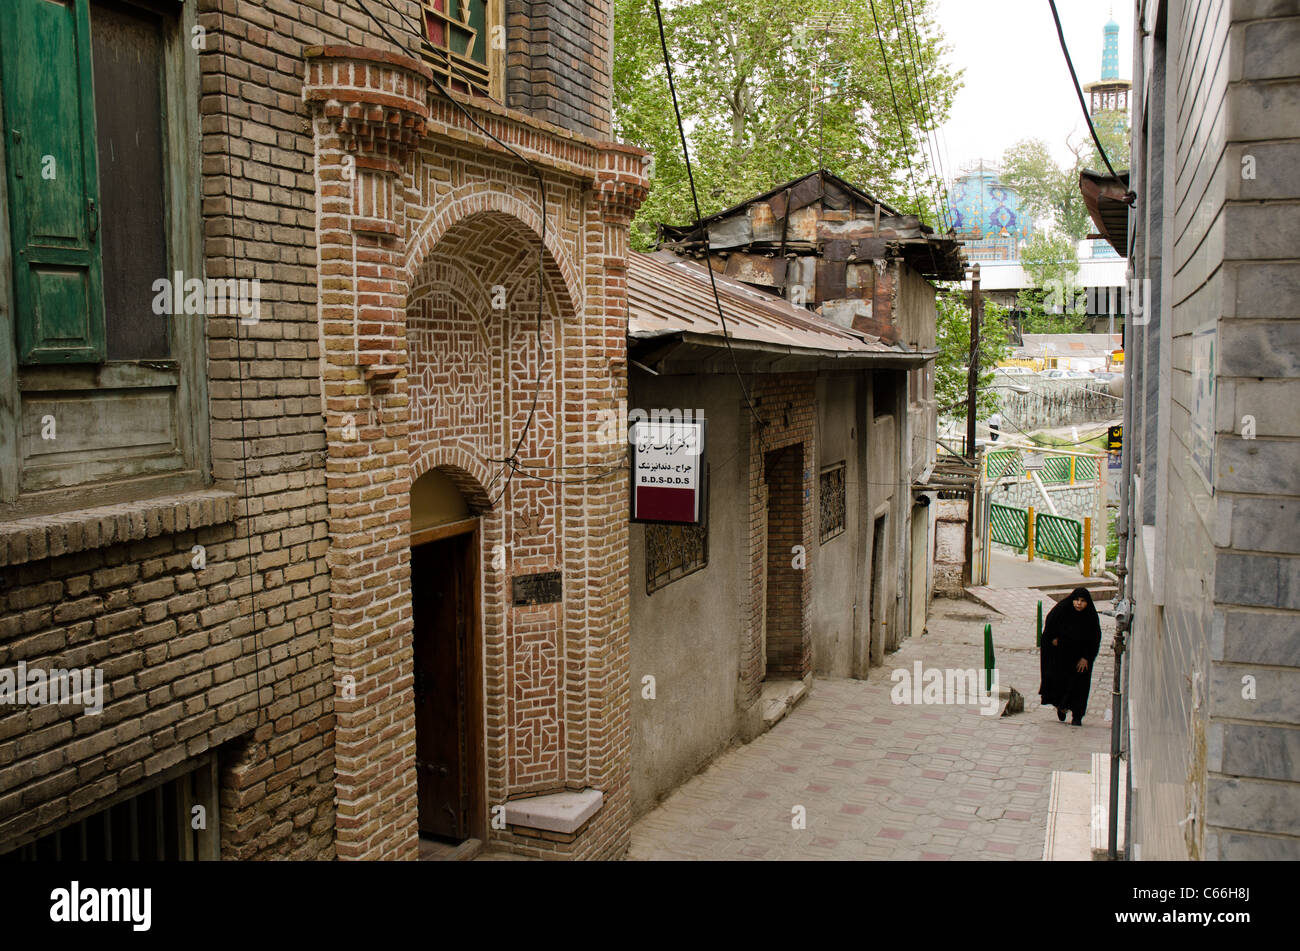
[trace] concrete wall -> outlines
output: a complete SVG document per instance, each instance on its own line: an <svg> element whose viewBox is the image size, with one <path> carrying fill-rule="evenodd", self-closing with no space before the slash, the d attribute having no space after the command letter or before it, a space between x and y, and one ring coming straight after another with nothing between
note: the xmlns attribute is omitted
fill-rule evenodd
<svg viewBox="0 0 1300 951"><path fill-rule="evenodd" d="M863 638L867 637L866 584L871 525L867 514L872 500L871 469L864 470L866 443L859 438L858 404L866 398L865 378L852 375L839 375L817 379L818 470L845 461L845 531L822 544L818 529L818 576L812 603L814 669L818 676L850 677L862 675L861 652ZM820 478L816 508L820 512Z"/></svg>
<svg viewBox="0 0 1300 951"><path fill-rule="evenodd" d="M942 499L929 507L935 510L934 571L933 595L960 599L964 595L962 580L962 570L965 563L965 537L968 514L968 502L963 499Z"/></svg>
<svg viewBox="0 0 1300 951"><path fill-rule="evenodd" d="M1300 392L1300 267L1297 263L1300 187L1300 14L1294 4L1265 0L1172 0L1167 5L1167 60L1162 57L1157 3L1142 3L1143 22L1156 35L1137 46L1136 191L1160 195L1161 219L1141 218L1134 258L1136 276L1152 280L1161 305L1142 332L1134 368L1141 404L1131 407L1125 444L1142 447L1136 499L1138 534L1132 577L1135 612L1129 709L1134 788L1131 821L1134 858L1300 858L1300 649L1300 554L1294 514L1300 501L1300 421L1293 410ZM1254 417L1256 438L1243 438L1245 416Z"/></svg>
<svg viewBox="0 0 1300 951"><path fill-rule="evenodd" d="M631 525L632 800L634 814L642 814L734 742L751 740L762 728L761 702L749 685L763 679L753 668L752 636L754 605L764 600L766 571L755 572L755 565L766 565L764 504L755 509L750 493L756 478L750 467L763 458L752 447L749 411L734 375L659 377L633 373L628 409L702 410L709 423L709 517L707 566L646 595L646 526ZM764 447L778 446L792 438L806 399L815 421L802 436L811 531L807 537L806 604L810 630L811 670L820 676L863 677L910 629L905 595L910 591L910 545L898 545L898 526L910 533L911 496L899 491L899 415L893 412L874 418L870 372L762 378L749 386L760 417L772 421L764 430ZM820 470L845 461L845 531L820 543ZM886 518L879 567L880 598L872 605L872 553L875 518ZM644 697L642 677L655 677L655 700ZM905 384L905 375L892 372L893 384ZM895 392L894 405L905 405L905 395ZM769 670L768 679L789 676Z"/></svg>
<svg viewBox="0 0 1300 951"><path fill-rule="evenodd" d="M744 402L733 376L652 378L635 373L630 384L632 408L674 408L703 410L708 421L709 495L708 565L646 596L645 525L633 524L630 529L632 716L632 801L634 814L643 814L662 796L693 775L738 737L755 731L754 718L761 718L758 704L747 710L740 704L737 690L742 628L749 584L748 497L736 489L747 484L748 451L739 428ZM656 699L643 698L642 680L654 676Z"/></svg>
<svg viewBox="0 0 1300 951"><path fill-rule="evenodd" d="M1013 436L1018 428L1031 432L1040 428L1053 428L1075 425L1115 422L1122 417L1123 401L1101 384L1080 379L1070 380L1041 379L1027 376L1010 381L1030 388L1030 393L1022 394L1006 389L997 390L999 410L1005 418L1003 432ZM1007 383L1011 378L998 377L997 384Z"/></svg>

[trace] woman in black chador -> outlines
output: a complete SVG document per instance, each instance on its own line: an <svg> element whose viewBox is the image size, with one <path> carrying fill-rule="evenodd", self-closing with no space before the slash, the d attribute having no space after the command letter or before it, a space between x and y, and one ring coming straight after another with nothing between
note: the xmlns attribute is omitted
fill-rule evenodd
<svg viewBox="0 0 1300 951"><path fill-rule="evenodd" d="M1055 706L1059 720L1064 721L1067 710L1073 713L1072 725L1080 725L1086 710L1093 665L1101 644L1101 629L1098 615L1089 592L1085 587L1079 587L1052 608L1045 621L1042 637L1040 661L1042 679L1039 693L1043 704Z"/></svg>

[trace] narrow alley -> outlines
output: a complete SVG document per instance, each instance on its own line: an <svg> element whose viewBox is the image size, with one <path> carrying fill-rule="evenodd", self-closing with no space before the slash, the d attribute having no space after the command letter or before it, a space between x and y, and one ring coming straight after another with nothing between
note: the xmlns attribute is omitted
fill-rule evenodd
<svg viewBox="0 0 1300 951"><path fill-rule="evenodd" d="M729 751L634 824L630 860L1035 860L1042 859L1053 770L1087 772L1092 754L1109 750L1113 618L1102 615L1103 641L1093 678L1088 711L1081 728L1058 722L1051 708L1040 707L1034 609L1040 592L1002 587L993 596L1008 615L970 601L938 599L932 604L927 634L908 641L865 681L817 678L807 699L769 732L746 746ZM895 669L912 676L918 661L924 670L981 668L984 623L992 623L999 680L1025 696L1025 712L1005 717L983 715L976 704L894 704L891 697ZM798 829L798 807L803 807L807 827Z"/></svg>

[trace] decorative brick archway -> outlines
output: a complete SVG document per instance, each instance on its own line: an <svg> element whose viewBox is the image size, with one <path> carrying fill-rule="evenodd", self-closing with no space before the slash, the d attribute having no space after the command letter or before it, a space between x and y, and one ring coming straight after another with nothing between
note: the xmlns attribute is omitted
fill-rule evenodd
<svg viewBox="0 0 1300 951"><path fill-rule="evenodd" d="M464 480L484 518L487 791L489 805L566 791L600 790L602 807L583 827L565 836L513 826L490 833L506 847L545 857L616 857L626 850L630 828L628 614L624 447L596 441L598 412L615 408L626 395L625 282L628 224L645 191L643 152L558 130L492 103L463 100L478 120L541 169L548 189L543 358L535 350L536 266L541 224L536 180L527 167L489 142L457 108L434 91L425 68L413 59L356 48L309 49L305 97L314 106L323 399L326 423L335 696L337 851L340 858L416 858L417 842L409 546L409 494L414 475L435 466ZM517 608L509 600L514 577L538 571L561 572L563 597L558 603ZM505 458L526 426L529 433L518 458L530 466L500 498ZM452 330L480 340L457 350L427 345ZM470 258L485 242L495 248L490 281ZM498 286L515 305L500 315L491 308ZM487 401L478 412L476 373ZM505 556L488 571L497 544ZM539 378L546 387L530 405Z"/></svg>

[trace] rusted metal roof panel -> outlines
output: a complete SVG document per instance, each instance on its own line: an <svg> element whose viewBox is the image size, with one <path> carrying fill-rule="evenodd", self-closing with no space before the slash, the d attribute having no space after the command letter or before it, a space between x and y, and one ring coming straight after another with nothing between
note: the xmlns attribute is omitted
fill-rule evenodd
<svg viewBox="0 0 1300 951"><path fill-rule="evenodd" d="M685 334L724 339L706 267L664 251L651 254L629 252L628 289L630 338L641 340ZM911 355L915 352L835 324L782 299L714 273L729 335L733 340L776 347L842 353Z"/></svg>

